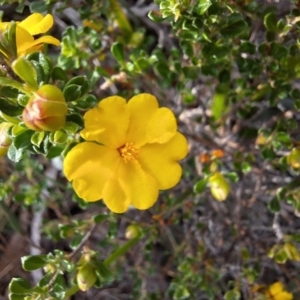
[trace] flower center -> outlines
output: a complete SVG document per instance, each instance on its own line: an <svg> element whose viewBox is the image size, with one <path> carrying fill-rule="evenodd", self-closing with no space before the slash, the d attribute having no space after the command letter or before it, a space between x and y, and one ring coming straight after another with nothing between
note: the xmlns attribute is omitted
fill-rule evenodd
<svg viewBox="0 0 300 300"><path fill-rule="evenodd" d="M133 146L133 143L126 143L125 145L121 146L118 150L121 156L125 162L126 163L130 161L134 161L137 159L139 152L137 148Z"/></svg>

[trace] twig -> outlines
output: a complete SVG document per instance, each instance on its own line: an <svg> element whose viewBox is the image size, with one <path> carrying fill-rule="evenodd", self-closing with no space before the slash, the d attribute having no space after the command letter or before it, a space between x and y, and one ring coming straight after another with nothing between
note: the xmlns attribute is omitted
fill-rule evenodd
<svg viewBox="0 0 300 300"><path fill-rule="evenodd" d="M274 216L273 223L272 227L275 233L278 240L278 241L282 241L284 237L284 235L281 229L279 222L279 214L277 211Z"/></svg>
<svg viewBox="0 0 300 300"><path fill-rule="evenodd" d="M90 237L96 228L97 226L98 225L94 224L82 239L80 243L73 252L72 252L68 255L68 259L69 257L70 259L74 257L80 250L84 245Z"/></svg>

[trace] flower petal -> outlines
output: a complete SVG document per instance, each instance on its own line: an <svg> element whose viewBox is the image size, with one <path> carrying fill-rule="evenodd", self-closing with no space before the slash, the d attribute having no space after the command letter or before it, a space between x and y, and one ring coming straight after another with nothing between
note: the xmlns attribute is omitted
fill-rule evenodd
<svg viewBox="0 0 300 300"><path fill-rule="evenodd" d="M169 141L176 133L177 129L177 125L175 117L173 113L170 109L164 107L159 109L158 109L151 118L146 129L146 134L147 142L150 143L165 143Z"/></svg>
<svg viewBox="0 0 300 300"><path fill-rule="evenodd" d="M85 128L80 133L83 138L88 141L96 141L109 147L116 149L124 145L129 122L129 113L125 99L117 96L113 96L105 99L99 102L98 107L93 108L86 113L84 117L85 124Z"/></svg>
<svg viewBox="0 0 300 300"><path fill-rule="evenodd" d="M119 171L120 181L125 191L125 193L129 199L131 204L135 207L141 210L147 209L154 205L157 200L159 192L158 191L158 186L156 180L150 175L143 170L141 166L138 162L124 163L123 162L120 164Z"/></svg>
<svg viewBox="0 0 300 300"><path fill-rule="evenodd" d="M286 291L282 291L280 294L276 295L274 299L277 300L293 300L293 294Z"/></svg>
<svg viewBox="0 0 300 300"><path fill-rule="evenodd" d="M17 50L19 51L23 51L29 48L34 40L33 36L26 30L23 28L19 26L17 26L16 29L16 40Z"/></svg>
<svg viewBox="0 0 300 300"><path fill-rule="evenodd" d="M125 163L122 160L114 177L104 189L103 194L103 200L112 211L121 213L120 212L125 212L129 204L131 204L138 209L143 210L150 208L157 201L158 195L158 188L156 180L150 175L143 171L143 170L138 162Z"/></svg>
<svg viewBox="0 0 300 300"><path fill-rule="evenodd" d="M56 46L58 46L60 45L60 41L55 38L51 36L43 36L39 38L30 42L27 42L17 46L18 53L21 52L26 51L26 53L30 53L34 51L29 51L31 50L38 46L42 44L52 44Z"/></svg>
<svg viewBox="0 0 300 300"><path fill-rule="evenodd" d="M157 100L153 95L149 94L140 94L135 96L129 100L128 104L128 108L130 112L130 122L127 135L126 142L131 142L135 145L139 147L145 144L147 140L146 134L146 129L151 118L155 113L158 109L158 104Z"/></svg>
<svg viewBox="0 0 300 300"><path fill-rule="evenodd" d="M24 20L18 24L21 27L28 31L31 35L35 35L47 32L53 25L54 21L52 15L48 14L44 17L42 14L38 13L33 13Z"/></svg>
<svg viewBox="0 0 300 300"><path fill-rule="evenodd" d="M33 38L29 33L25 30L21 28L17 29L17 39L16 37L17 43L17 47L18 55L20 55L20 53L25 53L27 54L33 52L36 48L36 47L41 45L45 43L48 44L52 44L56 46L60 46L60 41L55 38L51 36L43 36L35 40Z"/></svg>
<svg viewBox="0 0 300 300"><path fill-rule="evenodd" d="M111 177L115 171L121 159L118 152L107 147L88 142L84 142L77 145L69 151L64 161L64 173L68 180L73 182L73 186L77 194L86 201L96 201L102 199L102 192L105 184Z"/></svg>
<svg viewBox="0 0 300 300"><path fill-rule="evenodd" d="M123 189L120 184L120 181L116 178L114 177L105 184L103 191L103 200L104 202L111 211L115 213L123 213L127 210L130 203L130 201L128 197L127 198Z"/></svg>
<svg viewBox="0 0 300 300"><path fill-rule="evenodd" d="M284 287L282 283L278 281L278 282L273 283L269 288L269 292L273 295L275 295L281 293L284 289Z"/></svg>
<svg viewBox="0 0 300 300"><path fill-rule="evenodd" d="M188 150L186 138L181 134L178 131L173 138L169 142L162 144L147 144L140 149L138 160L145 171L155 178L158 183L158 188L161 190L169 189L176 185L179 181L181 177L182 173L182 169L177 161L183 158L187 155Z"/></svg>

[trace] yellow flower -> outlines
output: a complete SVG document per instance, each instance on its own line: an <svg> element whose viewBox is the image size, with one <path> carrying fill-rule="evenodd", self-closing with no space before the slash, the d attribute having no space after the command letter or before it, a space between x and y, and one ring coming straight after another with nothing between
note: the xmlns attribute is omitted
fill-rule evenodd
<svg viewBox="0 0 300 300"><path fill-rule="evenodd" d="M284 287L282 283L280 282L275 282L275 283L271 285L267 291L266 295L268 300L291 300L293 299L293 295L290 293L284 290Z"/></svg>
<svg viewBox="0 0 300 300"><path fill-rule="evenodd" d="M73 186L78 195L85 200L90 202L103 199L108 208L114 212L119 213L125 212L130 204L141 210L147 209L155 203L158 197L158 191L172 188L179 182L182 172L181 167L177 161L185 157L187 153L187 142L184 136L177 131L176 119L169 108L159 108L157 99L149 94L140 94L130 99L128 103L123 98L116 96L109 97L99 102L98 107L92 109L84 115L85 127L81 132L81 136L87 141L76 145L67 155L64 162L64 172L68 180L73 182Z"/></svg>
<svg viewBox="0 0 300 300"><path fill-rule="evenodd" d="M52 44L56 46L60 46L60 41L53 37L49 35L42 36L34 40L34 36L39 34L46 33L53 25L53 19L52 15L48 14L45 16L39 13L34 13L21 22L17 22L16 31L16 38L17 56L25 55L34 52L38 51L42 49L44 43L48 44ZM0 22L0 31L3 32L11 26L11 22ZM8 54L2 53L6 56Z"/></svg>

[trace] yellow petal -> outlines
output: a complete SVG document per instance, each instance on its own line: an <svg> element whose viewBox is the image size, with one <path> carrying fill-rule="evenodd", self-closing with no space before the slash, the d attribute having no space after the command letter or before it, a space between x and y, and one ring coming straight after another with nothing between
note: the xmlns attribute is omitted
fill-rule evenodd
<svg viewBox="0 0 300 300"><path fill-rule="evenodd" d="M44 45L43 44L39 44L41 45L34 46L22 51L18 51L18 57L22 56L20 55L25 55L35 52L43 51L44 47Z"/></svg>
<svg viewBox="0 0 300 300"><path fill-rule="evenodd" d="M17 26L16 29L16 40L17 50L20 51L24 51L28 49L31 45L31 44L34 40L34 38L30 35L28 31L19 26Z"/></svg>
<svg viewBox="0 0 300 300"><path fill-rule="evenodd" d="M104 202L111 211L115 213L123 213L127 210L130 203L129 199L130 198L126 197L125 192L122 187L121 188L120 182L117 177L114 177L105 184L103 191L103 200Z"/></svg>
<svg viewBox="0 0 300 300"><path fill-rule="evenodd" d="M144 171L141 166L138 162L130 162L126 164L122 161L120 165L118 174L120 179L121 185L125 191L125 193L129 199L130 203L135 207L141 210L147 209L154 205L158 198L158 185L156 180L149 174Z"/></svg>
<svg viewBox="0 0 300 300"><path fill-rule="evenodd" d="M22 46L18 46L17 51L18 49L18 53L21 52L25 51L28 53L30 53L34 51L30 51L32 49L42 44L52 44L56 46L58 46L60 45L60 41L55 38L51 36L43 36L39 38L30 42L25 42L27 43L22 44ZM29 52L27 51L29 50Z"/></svg>
<svg viewBox="0 0 300 300"><path fill-rule="evenodd" d="M148 144L149 143L165 143L169 141L176 133L177 129L177 126L175 117L173 113L170 109L166 108L159 108L154 114L149 121L146 131L146 136Z"/></svg>
<svg viewBox="0 0 300 300"><path fill-rule="evenodd" d="M173 138L168 142L164 144L147 144L140 149L138 160L144 170L155 178L158 183L158 188L161 190L169 189L176 185L179 181L181 177L182 173L182 169L177 161L183 158L187 155L188 149L187 142L184 136L178 132L177 132Z"/></svg>
<svg viewBox="0 0 300 300"><path fill-rule="evenodd" d="M150 175L143 171L141 167L137 161L126 163L122 161L121 162L115 175L104 188L103 195L103 199L107 206L113 211L119 213L125 212L129 204L131 204L138 209L143 210L150 208L157 201L158 195L158 186L156 180Z"/></svg>
<svg viewBox="0 0 300 300"><path fill-rule="evenodd" d="M274 297L275 300L291 300L293 299L293 295L291 293L284 291L282 291L282 292Z"/></svg>
<svg viewBox="0 0 300 300"><path fill-rule="evenodd" d="M34 13L21 22L18 25L28 31L31 35L35 35L47 32L53 25L54 21L52 15L48 14L44 17L42 14L38 13Z"/></svg>
<svg viewBox="0 0 300 300"><path fill-rule="evenodd" d="M275 283L271 285L269 289L269 293L272 295L275 295L279 293L284 290L283 284L280 282L275 282Z"/></svg>
<svg viewBox="0 0 300 300"><path fill-rule="evenodd" d="M145 144L147 140L146 134L146 129L148 125L151 118L158 109L158 104L157 100L153 95L147 94L140 94L135 96L129 100L128 104L128 108L130 112L130 122L129 126L126 141L131 142L138 147Z"/></svg>
<svg viewBox="0 0 300 300"><path fill-rule="evenodd" d="M117 96L113 96L105 99L99 102L98 106L90 110L85 114L84 119L85 123L85 127L80 133L83 138L88 141L96 141L109 147L116 149L120 147L125 144L125 140L126 134L128 128L129 120L129 113L125 99Z"/></svg>
<svg viewBox="0 0 300 300"><path fill-rule="evenodd" d="M77 145L69 151L64 161L64 173L68 180L73 182L73 186L77 194L83 199L87 201L96 201L102 199L102 192L105 184L111 177L114 173L118 165L121 158L120 157L118 151L89 142L84 142Z"/></svg>

